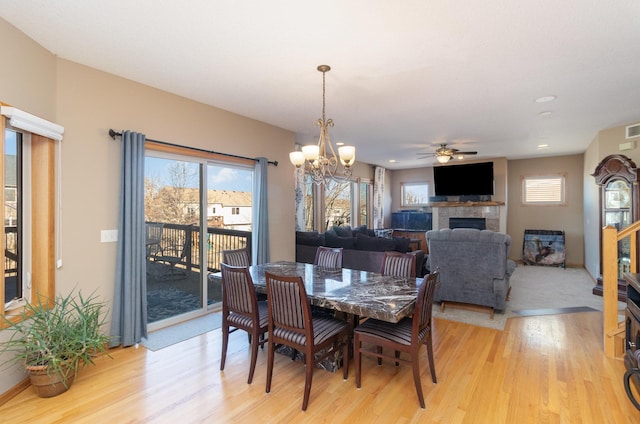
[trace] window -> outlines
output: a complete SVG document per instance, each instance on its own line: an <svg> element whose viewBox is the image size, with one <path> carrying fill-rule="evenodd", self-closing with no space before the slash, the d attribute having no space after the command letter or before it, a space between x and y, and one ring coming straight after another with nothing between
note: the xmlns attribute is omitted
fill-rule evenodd
<svg viewBox="0 0 640 424"><path fill-rule="evenodd" d="M9 121L2 118L0 122L0 143L4 152L5 172L0 173L4 187L4 193L14 191L15 195L6 197L3 212L5 225L1 228L5 246L3 259L5 274L5 282L0 287L0 297L4 300L0 304L0 314L5 314L9 320L20 319L13 310L13 305L7 305L7 301L19 296L29 301L34 301L34 297L38 296L43 299L53 298L55 291L55 226L54 222L55 208L55 152L56 142L52 139L7 126ZM32 221L34 209L40 211ZM39 166L30 166L36 162ZM7 326L0 323L0 328ZM40 237L32 237L36 233Z"/></svg>
<svg viewBox="0 0 640 424"><path fill-rule="evenodd" d="M548 175L546 176L523 177L522 182L522 199L524 204L533 205L560 205L565 203L565 181L566 179L564 175Z"/></svg>
<svg viewBox="0 0 640 424"><path fill-rule="evenodd" d="M423 206L427 204L429 199L429 187L427 183L421 182L416 182L412 183L401 183L401 207L414 206Z"/></svg>
<svg viewBox="0 0 640 424"><path fill-rule="evenodd" d="M352 215L351 211L353 195L353 189L354 183L348 182L341 183L334 181L328 181L325 187L325 228L327 229L333 226L346 226L352 224Z"/></svg>
<svg viewBox="0 0 640 424"><path fill-rule="evenodd" d="M240 213L240 208L238 207L232 207L232 215L239 215Z"/></svg>
<svg viewBox="0 0 640 424"><path fill-rule="evenodd" d="M4 190L5 194L4 205L4 226L5 244L4 271L4 304L14 299L20 299L27 292L23 284L23 251L23 227L30 222L24 220L22 198L23 200L24 187L22 175L23 163L25 155L23 146L28 146L28 142L23 140L23 133L7 129L5 133L4 166Z"/></svg>
<svg viewBox="0 0 640 424"><path fill-rule="evenodd" d="M305 177L304 200L304 231L324 231L332 226L345 225L356 226L372 224L373 190L373 183L367 179L360 179L352 181L338 182L331 180L325 185L318 185L314 183L310 175L306 173Z"/></svg>
<svg viewBox="0 0 640 424"><path fill-rule="evenodd" d="M373 196L373 186L369 180L361 179L358 184L359 190L359 202L356 209L359 211L358 222L354 225L359 226L364 225L371 226L372 222L372 214L370 213L371 205L371 200Z"/></svg>

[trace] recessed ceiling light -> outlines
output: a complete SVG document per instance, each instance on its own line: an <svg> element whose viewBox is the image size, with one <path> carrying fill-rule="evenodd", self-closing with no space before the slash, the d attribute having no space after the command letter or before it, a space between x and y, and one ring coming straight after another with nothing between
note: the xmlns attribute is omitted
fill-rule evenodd
<svg viewBox="0 0 640 424"><path fill-rule="evenodd" d="M538 115L541 117L546 117L551 116L553 112L551 111L543 111L538 113Z"/></svg>
<svg viewBox="0 0 640 424"><path fill-rule="evenodd" d="M538 103L543 103L552 101L556 99L558 97L554 95L549 95L547 96L540 97L534 100Z"/></svg>
<svg viewBox="0 0 640 424"><path fill-rule="evenodd" d="M343 142L336 142L336 146L342 146L346 143Z"/></svg>
<svg viewBox="0 0 640 424"><path fill-rule="evenodd" d="M395 163L398 162L394 159L391 159L390 158L389 163Z"/></svg>
<svg viewBox="0 0 640 424"><path fill-rule="evenodd" d="M549 148L549 145L547 144L539 144L537 147L537 149L545 149Z"/></svg>

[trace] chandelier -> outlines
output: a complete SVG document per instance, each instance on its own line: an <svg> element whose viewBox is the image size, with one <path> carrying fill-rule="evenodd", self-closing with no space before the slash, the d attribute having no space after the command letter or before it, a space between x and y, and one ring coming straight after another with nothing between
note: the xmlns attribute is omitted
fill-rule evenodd
<svg viewBox="0 0 640 424"><path fill-rule="evenodd" d="M355 147L351 146L339 146L337 155L329 137L328 128L333 127L334 123L332 119L326 119L325 112L325 75L331 68L327 65L318 65L317 70L322 72L323 78L322 105L322 118L318 119L316 123L320 128L320 132L319 139L317 144L302 146L301 151L294 151L289 154L291 163L297 168L304 166L306 171L311 175L313 181L319 185L326 184L330 179L339 182L348 180L352 174L351 166L355 163ZM342 163L342 172L339 172L338 162Z"/></svg>

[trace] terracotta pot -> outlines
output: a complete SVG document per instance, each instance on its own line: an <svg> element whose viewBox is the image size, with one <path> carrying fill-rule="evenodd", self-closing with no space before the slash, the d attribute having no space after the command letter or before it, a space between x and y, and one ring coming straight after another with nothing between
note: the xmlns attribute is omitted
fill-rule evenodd
<svg viewBox="0 0 640 424"><path fill-rule="evenodd" d="M75 371L71 368L64 368L61 373L50 372L46 366L35 366L31 367L27 367L29 374L31 383L39 397L47 398L58 395L68 390L71 386L75 378Z"/></svg>

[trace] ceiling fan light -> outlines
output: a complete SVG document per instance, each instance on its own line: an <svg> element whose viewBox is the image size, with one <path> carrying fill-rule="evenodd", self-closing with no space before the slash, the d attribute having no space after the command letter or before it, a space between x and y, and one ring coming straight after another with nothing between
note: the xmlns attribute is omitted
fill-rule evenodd
<svg viewBox="0 0 640 424"><path fill-rule="evenodd" d="M448 162L449 161L451 157L446 155L440 155L442 156L437 156L436 158L438 162L443 164Z"/></svg>

